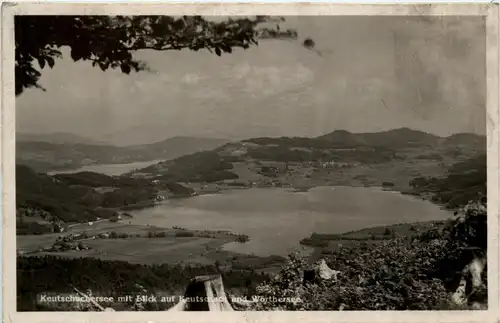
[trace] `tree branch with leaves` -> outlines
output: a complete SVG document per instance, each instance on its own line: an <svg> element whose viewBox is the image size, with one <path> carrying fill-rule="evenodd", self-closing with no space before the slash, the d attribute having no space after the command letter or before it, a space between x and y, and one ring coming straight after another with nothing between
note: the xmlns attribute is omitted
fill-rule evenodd
<svg viewBox="0 0 500 323"><path fill-rule="evenodd" d="M297 39L297 32L291 29L281 30L278 25L285 20L283 18L263 16L230 18L219 21L213 21L201 16L184 16L180 17L164 16L15 16L15 91L17 96L30 87L43 89L38 83L42 70L47 66L51 68L55 65L56 59L62 57L61 47L69 47L71 58L75 61L90 61L92 65L104 71L118 68L127 75L132 71L147 70L147 64L134 58L133 52L147 49L161 51L187 49L197 51L204 49L219 56L223 53L231 53L236 47L245 49L258 44L258 39ZM273 23L276 27L265 27ZM38 62L39 68L34 66L34 62Z"/></svg>

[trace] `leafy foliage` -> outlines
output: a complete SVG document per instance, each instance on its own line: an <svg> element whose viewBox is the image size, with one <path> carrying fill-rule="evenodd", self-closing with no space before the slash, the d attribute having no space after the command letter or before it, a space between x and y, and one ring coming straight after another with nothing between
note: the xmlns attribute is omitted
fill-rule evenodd
<svg viewBox="0 0 500 323"><path fill-rule="evenodd" d="M446 235L446 240L443 245L446 251L445 255L437 262L436 262L431 270L435 276L443 280L446 285L455 288L461 275L461 271L470 261L476 257L481 257L486 255L487 245L487 204L485 198L469 203L457 212L453 222L441 232L428 231L422 238L424 239L445 233ZM483 279L487 279L486 275Z"/></svg>
<svg viewBox="0 0 500 323"><path fill-rule="evenodd" d="M485 250L487 246L487 206L485 198L481 200L468 204L459 211L456 215L457 216L450 233L450 239L457 242L463 247L467 247L476 248L480 250Z"/></svg>
<svg viewBox="0 0 500 323"><path fill-rule="evenodd" d="M428 277L424 274L422 269L431 264L433 260L440 256L441 252L439 243L426 244L416 241L408 241L402 238L385 241L367 252L357 249L343 249L330 256L328 260L329 266L340 272L336 280L323 280L304 284L302 272L307 267L303 265L304 260L298 260L296 255L291 257L290 261L283 268L279 276L268 283L256 288L259 294L268 298L273 295L293 295L302 301L295 304L291 302L274 303L270 302L256 305L260 309L315 310L337 310L341 308L348 310L415 310L432 309L442 306L442 302L447 299L447 293L439 280Z"/></svg>
<svg viewBox="0 0 500 323"><path fill-rule="evenodd" d="M57 58L62 56L61 47L66 46L70 48L73 61L89 61L104 71L108 69L119 69L126 74L135 71L145 70L148 66L134 58L132 53L137 50L150 49L159 51L187 49L197 51L205 48L219 56L223 53L231 53L236 48L248 48L252 45L257 45L257 38L297 38L297 33L292 30L281 31L271 28L260 27L267 23L280 21L284 19L261 16L249 18L228 19L224 21L212 21L200 16L185 16L181 17L161 16L31 16L15 16L15 55L16 95L21 94L25 89L34 87L41 88L38 82L41 72L33 65L36 61L41 69L54 66Z"/></svg>

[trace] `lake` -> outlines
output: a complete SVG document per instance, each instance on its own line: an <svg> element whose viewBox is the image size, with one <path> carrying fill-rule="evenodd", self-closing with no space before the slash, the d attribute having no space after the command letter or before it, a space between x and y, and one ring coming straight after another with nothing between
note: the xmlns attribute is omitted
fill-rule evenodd
<svg viewBox="0 0 500 323"><path fill-rule="evenodd" d="M160 162L164 160L154 160L152 161L146 161L129 163L119 164L100 164L88 165L75 169L68 170L54 171L48 173L49 175L64 174L75 173L87 171L105 174L111 176L116 176L124 174L131 171L135 169L141 169Z"/></svg>
<svg viewBox="0 0 500 323"><path fill-rule="evenodd" d="M321 233L339 233L371 227L402 223L441 220L451 217L452 213L429 202L394 192L389 192L376 188L354 187L318 187L305 192L294 192L290 190L278 188L258 188L234 190L212 195L202 195L189 198L168 200L153 208L134 211L133 224L150 225L162 227L178 226L189 229L228 230L249 235L251 240L246 243L231 243L224 246L225 250L262 256L273 255L286 255L290 252L301 248L299 241L314 232Z"/></svg>

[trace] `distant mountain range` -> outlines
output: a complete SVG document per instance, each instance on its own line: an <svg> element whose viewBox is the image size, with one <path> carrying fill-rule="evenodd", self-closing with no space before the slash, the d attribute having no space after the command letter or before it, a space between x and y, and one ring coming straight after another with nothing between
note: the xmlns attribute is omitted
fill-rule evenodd
<svg viewBox="0 0 500 323"><path fill-rule="evenodd" d="M91 164L101 164L126 163L157 160L169 160L199 152L215 150L216 154L232 154L242 150L247 157L260 160L299 161L327 159L354 161L364 163L389 161L400 156L402 151L409 150L421 151L423 158L424 154L436 155L436 153L452 156L469 155L486 150L486 136L464 133L443 137L407 128L400 128L376 133L353 133L343 130L337 130L315 138L297 137L279 137L275 138L263 137L244 140L240 142L229 142L223 139L184 137L176 137L149 144L142 144L119 147L107 144L99 144L89 139L74 135L61 133L48 135L18 135L16 155L17 162L28 166L38 171L72 169Z"/></svg>
<svg viewBox="0 0 500 323"><path fill-rule="evenodd" d="M414 145L435 145L440 138L431 134L406 128L400 128L387 131L374 133L351 133L347 131L338 130L319 137L317 139L329 141L329 142L341 144L343 142L347 142L351 145L356 146L364 145L373 146L379 146L392 147Z"/></svg>
<svg viewBox="0 0 500 323"><path fill-rule="evenodd" d="M351 146L356 147L364 146L392 148L407 147L435 146L443 144L464 145L486 145L486 137L478 134L466 133L455 134L447 137L442 137L421 131L415 130L408 128L399 128L385 131L370 133L354 133L344 130L338 130L313 138L315 140L328 142L334 145L345 147ZM255 141L255 139L250 139L249 142Z"/></svg>
<svg viewBox="0 0 500 323"><path fill-rule="evenodd" d="M316 138L334 143L345 144L350 144L354 146L358 146L362 145L392 148L403 147L414 147L446 145L469 146L473 147L477 145L482 146L486 145L486 137L480 135L469 133L464 133L456 134L446 137L441 137L428 133L407 128L400 128L396 129L374 133L351 133L347 131L338 130Z"/></svg>
<svg viewBox="0 0 500 323"><path fill-rule="evenodd" d="M57 132L53 133L42 134L24 133L16 133L16 142L28 142L32 141L41 142L45 142L55 144L77 144L100 145L106 145L107 143L103 141L100 141L81 136L75 134L63 132Z"/></svg>
<svg viewBox="0 0 500 323"><path fill-rule="evenodd" d="M256 157L264 153L271 153L279 151L286 154L286 151L302 151L307 150L314 155L319 153L328 157L328 152L336 151L337 156L340 151L347 151L351 150L357 152L370 151L381 156L387 153L395 153L409 150L422 151L439 151L442 153L465 153L484 152L486 149L486 137L480 135L468 133L455 134L447 137L441 137L428 133L407 128L400 128L387 131L372 133L353 133L343 130L337 130L332 132L315 138L293 137L285 137L273 138L265 137L243 140L242 143L247 144L259 145L260 147L247 148L250 154Z"/></svg>
<svg viewBox="0 0 500 323"><path fill-rule="evenodd" d="M112 145L119 146L124 146L137 145L161 141L166 138L172 138L173 136L169 135L165 124L161 121L158 122L129 126L117 129L111 130L98 136L99 139L107 142ZM192 133L183 135L183 137L205 138L207 137L212 138L222 138L218 135L209 136ZM221 137L224 138L228 137Z"/></svg>
<svg viewBox="0 0 500 323"><path fill-rule="evenodd" d="M72 169L91 164L114 164L156 160L162 159L166 160L201 151L214 149L226 143L226 140L209 138L175 137L154 143L121 147L103 144L87 143L80 143L86 139L75 136L61 136L60 142L42 141L55 138L51 136L42 136L36 139L29 136L18 136L16 146L16 163L28 166L38 171L46 172L54 170Z"/></svg>
<svg viewBox="0 0 500 323"><path fill-rule="evenodd" d="M234 162L241 162L251 165L262 162L295 163L316 163L331 162L354 165L390 164L395 162L404 163L409 167L423 163L430 163L438 167L486 153L486 137L474 134L458 134L443 138L427 133L406 128L401 128L377 133L352 133L342 130L338 130L315 138L293 137L281 137L275 138L263 137L228 143L211 151L207 151L184 156L140 169L133 173L183 182L207 182L242 178L233 167Z"/></svg>

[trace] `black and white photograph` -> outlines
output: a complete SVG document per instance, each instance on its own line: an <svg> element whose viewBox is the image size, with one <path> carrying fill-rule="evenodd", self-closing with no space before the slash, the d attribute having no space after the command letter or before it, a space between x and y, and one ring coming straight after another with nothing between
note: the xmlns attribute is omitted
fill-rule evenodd
<svg viewBox="0 0 500 323"><path fill-rule="evenodd" d="M488 255L488 231L488 170L492 116L487 107L487 15L273 15L170 15L166 9L159 15L17 15L13 17L15 127L15 194L15 214L5 214L15 226L15 277L11 278L17 312L143 312L212 311L485 311L498 305L488 303Z"/></svg>

